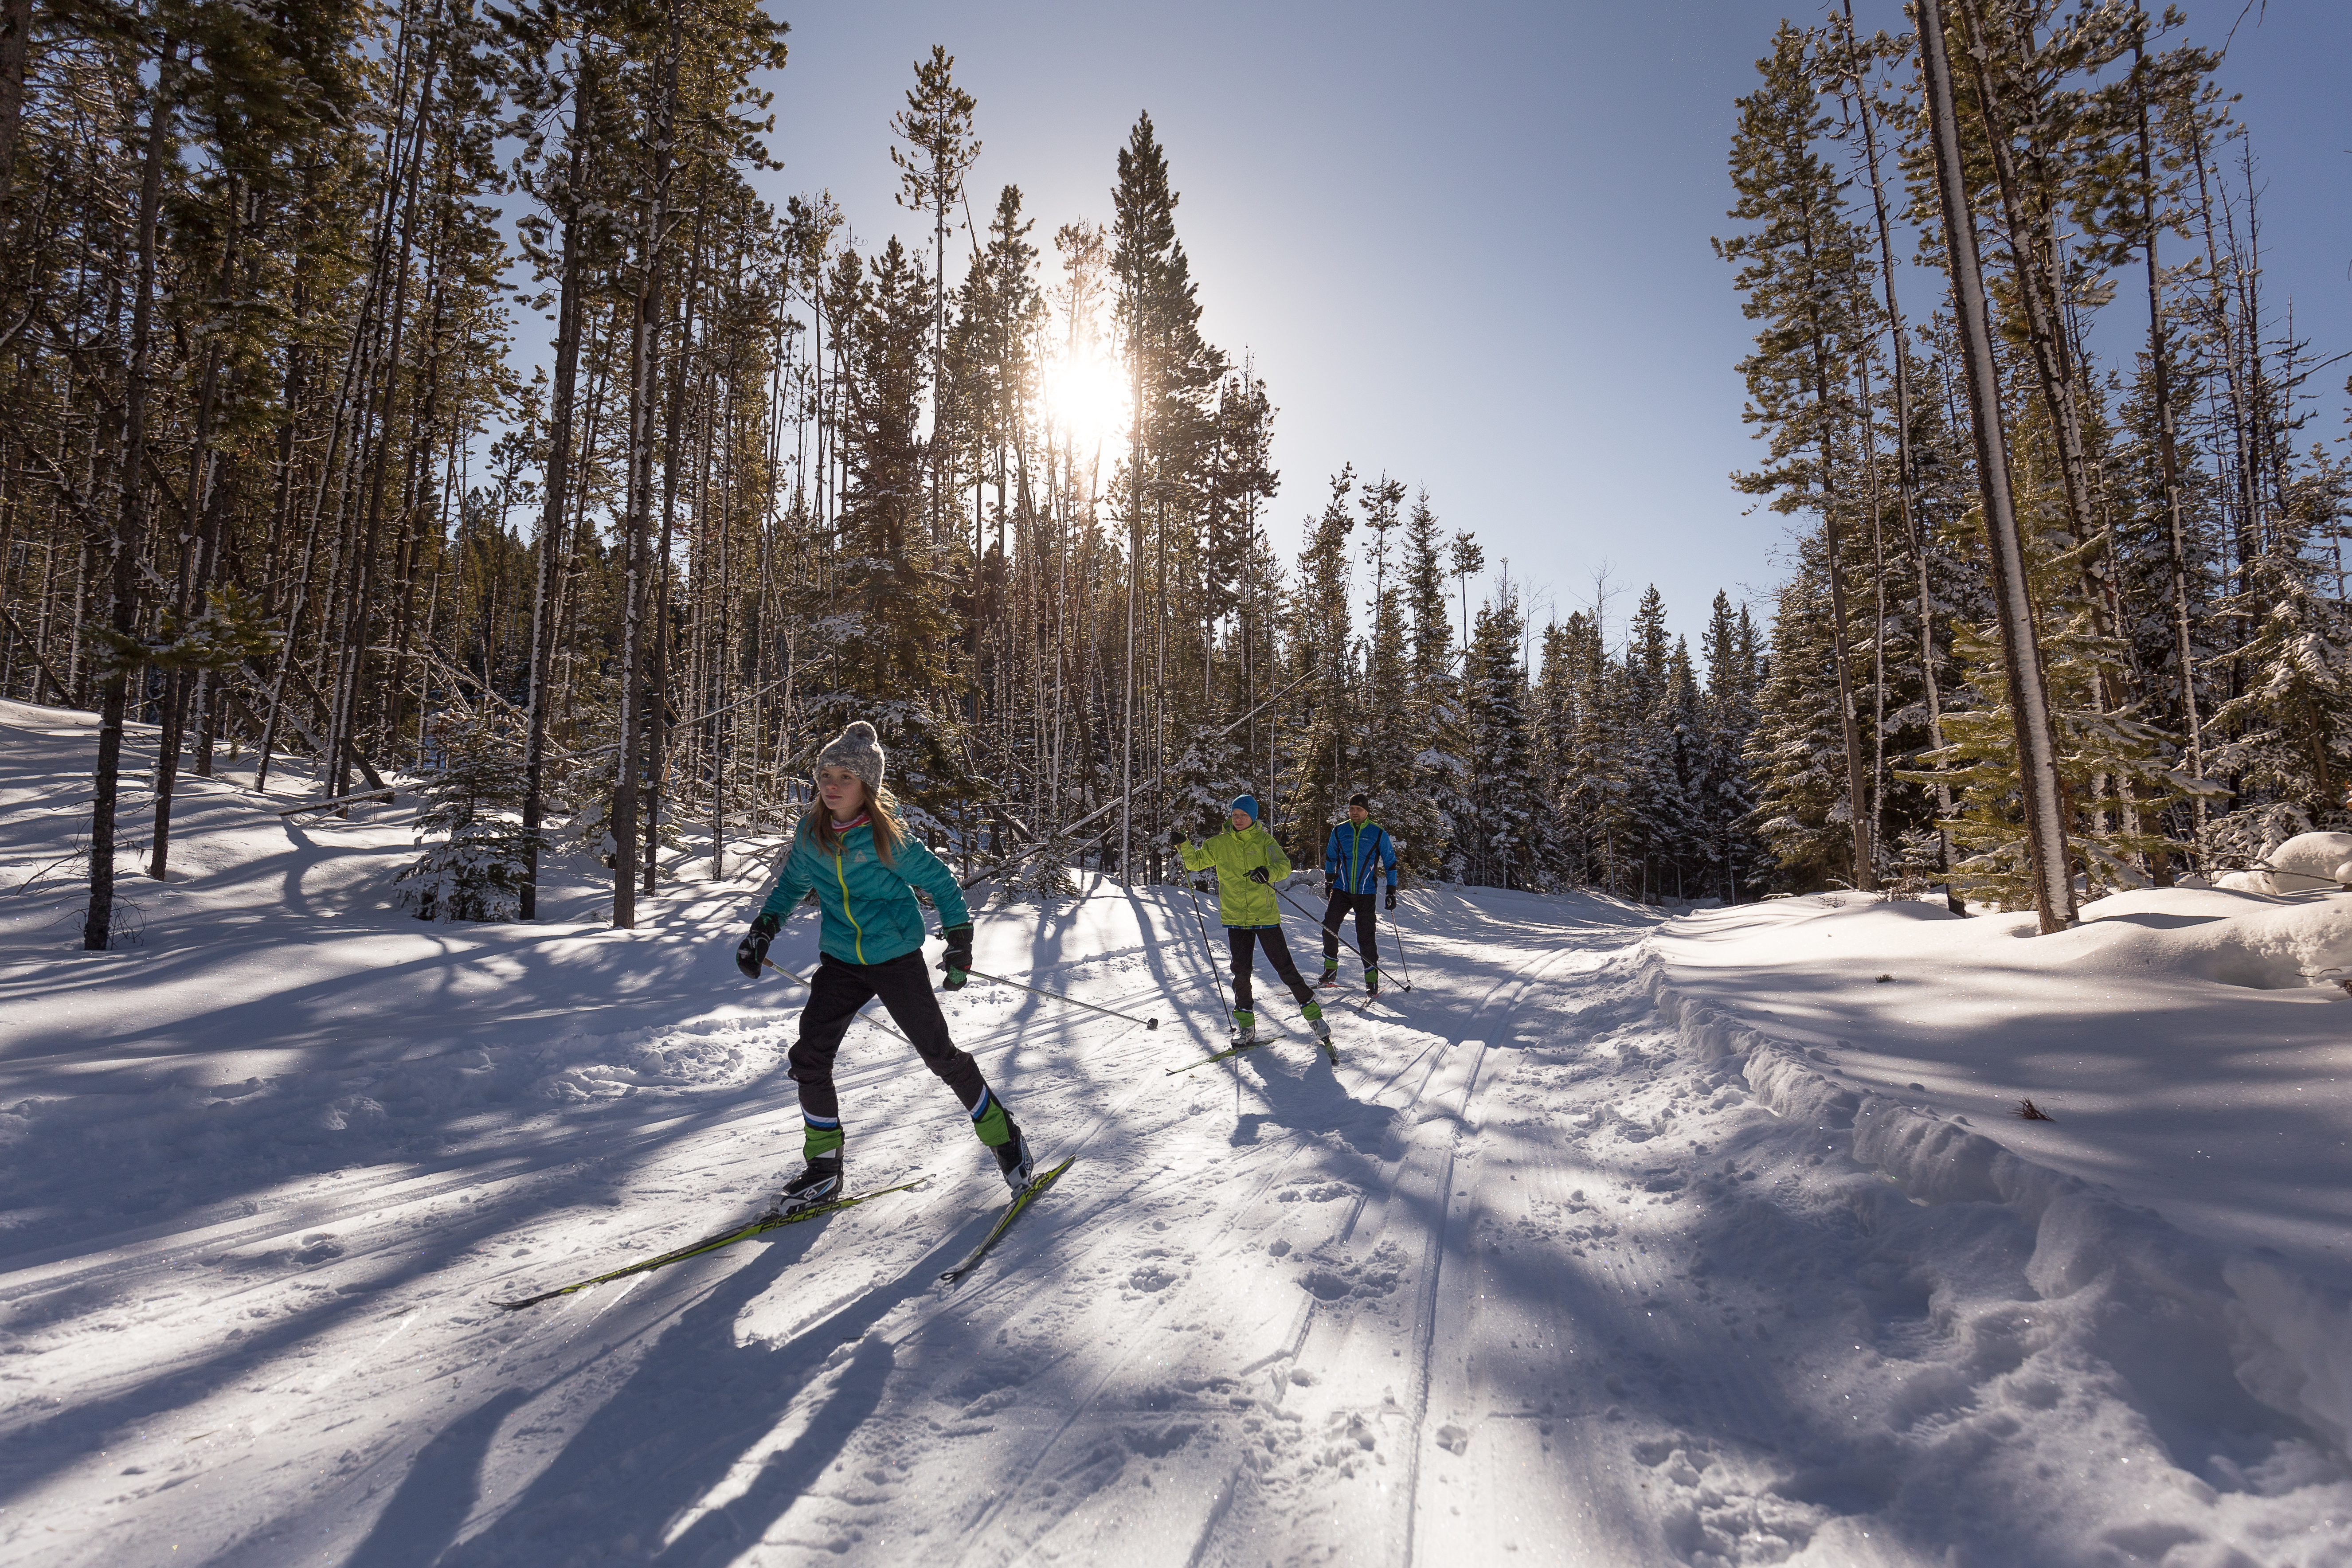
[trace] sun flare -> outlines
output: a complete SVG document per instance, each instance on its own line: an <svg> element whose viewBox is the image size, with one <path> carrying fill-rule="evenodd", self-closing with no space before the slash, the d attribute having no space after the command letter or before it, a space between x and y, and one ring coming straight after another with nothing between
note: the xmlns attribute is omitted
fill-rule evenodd
<svg viewBox="0 0 2352 1568"><path fill-rule="evenodd" d="M1129 390L1124 371L1115 361L1097 355L1066 357L1047 363L1045 384L1046 411L1057 433L1081 447L1091 447L1115 435L1124 426L1129 401Z"/></svg>

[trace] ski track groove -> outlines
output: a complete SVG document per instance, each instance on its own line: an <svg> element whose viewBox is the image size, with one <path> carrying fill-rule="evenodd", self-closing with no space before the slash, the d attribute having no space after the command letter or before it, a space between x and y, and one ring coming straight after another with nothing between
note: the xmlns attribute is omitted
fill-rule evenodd
<svg viewBox="0 0 2352 1568"><path fill-rule="evenodd" d="M1425 1057L1429 1063L1390 1134L1400 1144L1381 1183L1378 1225L1365 1237L1373 1248L1387 1237L1415 1154L1408 1117L1429 1098L1432 1085L1454 1064L1448 1059L1459 1046L1475 1043L1478 1050L1460 1071L1463 1103L1447 1135L1443 1166L1435 1184L1436 1221L1424 1238L1415 1273L1412 1342L1415 1359L1408 1373L1413 1399L1407 1424L1406 1478L1389 1507L1405 1509L1402 1563L1412 1563L1429 1373L1444 1234L1451 1209L1451 1182L1460 1137L1496 1028L1506 1026L1540 971L1573 949L1563 947L1530 957L1490 985L1462 1024L1457 1038L1435 1038L1388 1080L1392 1084ZM1309 1356L1325 1304L1309 1293L1290 1339L1280 1394L1287 1401L1290 1371ZM1370 1192L1360 1192L1329 1247L1336 1251L1352 1243L1372 1199ZM1350 1319L1332 1353L1343 1353L1355 1324ZM1351 1414L1379 1415L1379 1405L1358 1404ZM1432 1101L1442 1108L1453 1086L1447 1085ZM1379 1532L1384 1543L1400 1538L1393 1528ZM1313 1383L1326 1384L1333 1373L1322 1368Z"/></svg>

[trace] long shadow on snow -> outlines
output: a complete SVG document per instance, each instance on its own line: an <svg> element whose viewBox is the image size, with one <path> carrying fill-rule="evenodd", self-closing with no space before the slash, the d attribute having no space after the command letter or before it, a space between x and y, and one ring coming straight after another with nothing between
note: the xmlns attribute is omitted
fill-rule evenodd
<svg viewBox="0 0 2352 1568"><path fill-rule="evenodd" d="M97 1399L67 1404L0 1440L0 1502L21 1495L121 1435L162 1422L264 1371L275 1381L297 1373L301 1363L283 1359L310 1342L337 1331L359 1333L377 1331L405 1292L452 1268L486 1244L505 1243L543 1222L540 1209L518 1215L515 1205L486 1205L443 1217L425 1231L400 1236L384 1249L395 1258L390 1269L364 1278L358 1291L322 1293L314 1302L235 1338L221 1339L196 1354L156 1367L128 1386ZM112 1306L106 1279L57 1292L42 1301L38 1321L69 1317L79 1305ZM434 1301L435 1310L476 1311L483 1323L498 1323L500 1316L484 1304L496 1289L480 1289L478 1300ZM279 1266L285 1256L274 1253L242 1260L243 1268L257 1274ZM582 1186L562 1186L560 1200L567 1209L582 1200ZM345 1272L368 1261L368 1254L323 1264ZM632 1178L625 1169L607 1177L614 1188ZM216 1302L234 1293L224 1289L211 1299ZM266 1287L282 1275L254 1281Z"/></svg>
<svg viewBox="0 0 2352 1568"><path fill-rule="evenodd" d="M0 1439L0 1503L26 1492L128 1432L163 1423L263 1372L275 1381L297 1373L301 1363L288 1358L311 1342L331 1333L363 1334L378 1331L406 1293L472 1261L466 1286L425 1291L417 1310L475 1314L478 1329L508 1321L486 1304L493 1297L514 1293L511 1268L495 1264L491 1278L468 1255L589 1212L637 1180L642 1163L657 1159L676 1142L694 1137L707 1112L636 1141L620 1153L580 1162L579 1150L549 1152L544 1166L583 1163L579 1174L529 1195L436 1215L429 1226L399 1233L377 1249L306 1267L306 1271L332 1268L343 1286L238 1337L219 1339L197 1352L154 1368L110 1394L64 1405ZM17 1331L115 1304L114 1281L100 1274L16 1303L8 1323ZM252 1279L210 1296L215 1304L246 1288L268 1289L303 1261L286 1247L233 1262ZM795 1256L814 1236L797 1235L787 1251L767 1247L770 1258ZM352 1279L354 1272L386 1259L391 1266ZM543 1267L528 1271L524 1278L548 1283Z"/></svg>
<svg viewBox="0 0 2352 1568"><path fill-rule="evenodd" d="M816 1482L852 1431L877 1408L893 1363L890 1345L868 1332L902 1302L929 1289L943 1259L971 1237L961 1232L930 1249L902 1272L785 1342L737 1344L734 1327L742 1309L769 1288L793 1255L780 1248L738 1268L665 1330L632 1373L490 1526L436 1557L436 1542L401 1560L458 1568L561 1560L575 1549L604 1552L628 1535L656 1563L683 1564L729 1561L740 1554ZM859 1343L834 1390L791 1444L766 1458L743 1495L698 1519L666 1548L657 1544L782 1419L792 1402L825 1372L841 1345Z"/></svg>
<svg viewBox="0 0 2352 1568"><path fill-rule="evenodd" d="M630 1094L569 1108L539 1134L503 1133L486 1148L481 1129L484 1113L555 1109L539 1091L543 1079L585 1059L560 1044L572 1031L601 1040L638 1030L698 1032L691 1025L742 984L725 951L700 943L688 957L643 952L655 983L622 1006L569 1013L573 1030L541 1034L493 1025L449 1032L437 1020L415 1031L348 1017L342 981L308 983L270 998L228 1007L189 1026L189 1040L209 1040L239 1020L256 1029L289 997L320 1015L316 1026L296 1034L268 1084L221 1090L176 1080L215 1078L211 1054L227 1043L192 1046L175 1068L136 1059L74 1074L72 1094L20 1109L26 1124L13 1142L6 1188L11 1202L63 1211L12 1228L0 1253L0 1270L25 1268L258 1213L264 1227L283 1199L240 1210L291 1179L370 1164L398 1164L411 1176L472 1169L495 1157L503 1174L578 1160L582 1149L628 1139L628 1128L651 1115L669 1123L664 1142L765 1109L789 1110L792 1090L781 1069L728 1087L685 1087L672 1097ZM778 986L751 993L777 1003L779 1027L804 997ZM554 993L563 965L541 952L545 978L520 983L527 991ZM429 956L391 970L429 979L447 960ZM858 1032L868 1067L882 1068L882 1055ZM543 948L566 933L543 932L523 946ZM112 1156L100 1172L90 1159L94 1149ZM812 961L814 933L803 931Z"/></svg>

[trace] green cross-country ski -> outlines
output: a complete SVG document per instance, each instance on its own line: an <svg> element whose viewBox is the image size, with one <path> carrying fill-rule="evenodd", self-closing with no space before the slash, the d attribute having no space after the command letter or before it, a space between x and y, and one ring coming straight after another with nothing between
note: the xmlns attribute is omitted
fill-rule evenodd
<svg viewBox="0 0 2352 1568"><path fill-rule="evenodd" d="M1245 1044L1234 1044L1199 1061L1166 1070L1166 1075L1171 1076L1191 1071L1214 1062L1226 1059L1251 1049L1259 1048L1265 1042L1253 1042Z"/></svg>
<svg viewBox="0 0 2352 1568"><path fill-rule="evenodd" d="M954 1283L973 1269L1035 1197L1062 1175L1076 1160L1073 1156L1034 1178L1013 1198L990 1231L961 1262L938 1276L942 1282Z"/></svg>
<svg viewBox="0 0 2352 1568"><path fill-rule="evenodd" d="M912 1189L923 1184L918 1180L807 1207L787 1215L771 1211L740 1226L642 1261L595 1277L519 1300L494 1302L501 1310L517 1310L606 1282L650 1271L678 1261L717 1250L781 1226L837 1212L887 1194Z"/></svg>

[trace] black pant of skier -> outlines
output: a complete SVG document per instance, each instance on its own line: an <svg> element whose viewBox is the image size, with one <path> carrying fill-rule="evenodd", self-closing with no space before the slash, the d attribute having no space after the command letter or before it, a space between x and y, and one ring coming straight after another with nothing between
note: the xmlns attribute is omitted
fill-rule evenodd
<svg viewBox="0 0 2352 1568"><path fill-rule="evenodd" d="M1235 926L1226 928L1230 944L1236 1020L1251 1020L1242 1030L1247 1044L1255 1041L1252 960L1253 944L1263 950L1274 971L1309 1016L1310 1023L1320 1019L1320 1010L1314 1004L1312 988L1304 981L1289 952L1284 933L1279 927L1255 928Z"/></svg>
<svg viewBox="0 0 2352 1568"><path fill-rule="evenodd" d="M1357 947L1365 967L1367 990L1377 995L1379 988L1375 905L1378 895L1372 892L1353 893L1332 890L1322 922L1324 984L1336 982L1339 944L1339 933L1349 913L1354 913Z"/></svg>
<svg viewBox="0 0 2352 1568"><path fill-rule="evenodd" d="M840 1110L833 1075L836 1054L848 1026L866 1002L877 997L913 1045L926 1066L953 1091L977 1126L996 1105L974 1058L954 1045L920 953L909 953L879 964L858 965L825 954L812 978L810 999L801 1016L799 1038L788 1055L789 1075L797 1085L805 1124L819 1129L840 1127Z"/></svg>

